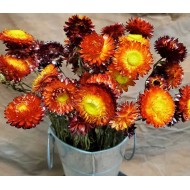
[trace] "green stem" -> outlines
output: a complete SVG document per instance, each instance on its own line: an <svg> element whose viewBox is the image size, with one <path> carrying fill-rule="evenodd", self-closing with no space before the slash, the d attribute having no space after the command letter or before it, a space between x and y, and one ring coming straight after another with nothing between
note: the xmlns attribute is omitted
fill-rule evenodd
<svg viewBox="0 0 190 190"><path fill-rule="evenodd" d="M19 85L24 93L28 92L26 90L20 82Z"/></svg>
<svg viewBox="0 0 190 190"><path fill-rule="evenodd" d="M29 85L22 81L22 84L26 86L31 89L31 87Z"/></svg>
<svg viewBox="0 0 190 190"><path fill-rule="evenodd" d="M153 68L153 72L157 66L162 60L164 58L160 58L154 65Z"/></svg>

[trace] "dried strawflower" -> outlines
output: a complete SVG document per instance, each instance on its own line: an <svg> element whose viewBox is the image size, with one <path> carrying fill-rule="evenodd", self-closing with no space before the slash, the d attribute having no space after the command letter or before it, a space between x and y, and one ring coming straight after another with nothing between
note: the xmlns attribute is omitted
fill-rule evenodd
<svg viewBox="0 0 190 190"><path fill-rule="evenodd" d="M170 37L166 35L166 36L161 37L156 41L155 42L154 46L156 51L159 53L162 58L167 58L165 59L169 62L182 62L186 56L187 52L187 50L183 43L179 43L178 41L179 40L172 37Z"/></svg>
<svg viewBox="0 0 190 190"><path fill-rule="evenodd" d="M90 85L84 85L78 89L74 95L75 108L79 113L80 117L82 117L86 122L97 125L106 125L114 115L115 111L115 107L111 94L106 91L105 89L100 87L93 84L88 84Z"/></svg>
<svg viewBox="0 0 190 190"><path fill-rule="evenodd" d="M125 28L123 24L121 23L115 23L117 24L108 25L110 26L103 27L101 31L102 35L108 35L112 37L113 39L118 40L119 37L125 34Z"/></svg>
<svg viewBox="0 0 190 190"><path fill-rule="evenodd" d="M93 32L94 30L94 25L89 17L85 16L73 15L65 23L64 30L66 34L66 36L73 42L71 43L75 43L75 45L78 45L84 36Z"/></svg>
<svg viewBox="0 0 190 190"><path fill-rule="evenodd" d="M126 25L126 29L129 33L134 34L140 34L144 37L147 38L151 38L153 35L153 29L154 29L152 25L147 21L143 20L142 18L136 17L135 18L131 18L127 23Z"/></svg>
<svg viewBox="0 0 190 190"><path fill-rule="evenodd" d="M16 58L11 56L5 55L1 55L0 58L0 72L4 75L6 79L12 81L12 80L16 82L20 81L30 73L31 71L29 62L26 60Z"/></svg>
<svg viewBox="0 0 190 190"><path fill-rule="evenodd" d="M44 115L44 110L42 106L41 105L41 99L37 96L33 94L28 94L24 95L14 98L13 101L9 103L5 109L5 116L7 119L7 124L8 122L11 126L15 126L17 128L21 128L28 129L36 127L37 123L38 125L42 119Z"/></svg>
<svg viewBox="0 0 190 190"><path fill-rule="evenodd" d="M190 119L190 86L188 85L184 86L185 87L180 88L179 93L180 91L179 106L179 111L182 115L183 120L186 121Z"/></svg>
<svg viewBox="0 0 190 190"><path fill-rule="evenodd" d="M151 68L151 64L153 63L153 59L149 49L147 46L143 45L140 43L131 41L131 42L124 44L117 49L115 55L114 54L115 58L114 65L116 69L120 71L125 75L132 78L137 79L139 75L142 76L143 76L148 73L148 72Z"/></svg>
<svg viewBox="0 0 190 190"><path fill-rule="evenodd" d="M119 111L116 112L116 115L113 120L110 121L111 125L111 127L116 129L117 130L123 130L128 128L134 124L139 115L139 111L137 106L136 104L131 102L132 103L127 102L122 105L121 106L119 110Z"/></svg>
<svg viewBox="0 0 190 190"><path fill-rule="evenodd" d="M173 116L175 112L175 105L173 100L169 92L159 87L153 87L148 90L147 91L146 89L144 93L140 95L139 103L140 107L140 112L141 116L145 119L147 123L152 125L157 128L160 127L162 127L166 125L171 121Z"/></svg>
<svg viewBox="0 0 190 190"><path fill-rule="evenodd" d="M43 99L45 106L50 110L48 111L53 112L59 115L63 115L70 112L74 109L74 106L72 100L72 94L74 93L75 89L75 88L74 84L67 79L62 82L59 80L55 80L51 82L48 86L44 87L43 92Z"/></svg>
<svg viewBox="0 0 190 190"><path fill-rule="evenodd" d="M81 57L86 63L87 61L89 65L94 65L99 66L103 64L105 62L112 56L113 56L115 47L114 44L114 42L112 38L108 36L101 36L94 32L92 34L85 36L80 45L81 49L80 51Z"/></svg>

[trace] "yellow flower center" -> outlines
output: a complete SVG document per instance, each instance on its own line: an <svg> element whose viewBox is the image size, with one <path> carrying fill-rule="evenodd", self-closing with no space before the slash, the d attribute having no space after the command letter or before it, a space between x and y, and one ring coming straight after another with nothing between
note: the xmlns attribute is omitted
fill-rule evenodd
<svg viewBox="0 0 190 190"><path fill-rule="evenodd" d="M91 96L87 96L83 99L83 103L85 111L89 114L92 115L96 116L101 115L102 110L101 106L102 104L102 100L96 96L89 95Z"/></svg>
<svg viewBox="0 0 190 190"><path fill-rule="evenodd" d="M15 58L10 57L6 57L5 59L7 63L17 69L17 70L24 71L28 68L27 65L28 64L24 64L26 63L22 60L19 60Z"/></svg>
<svg viewBox="0 0 190 190"><path fill-rule="evenodd" d="M117 74L115 80L116 78L116 81L120 84L126 84L128 81L128 77L123 76L119 74Z"/></svg>
<svg viewBox="0 0 190 190"><path fill-rule="evenodd" d="M187 102L188 115L190 115L190 98Z"/></svg>
<svg viewBox="0 0 190 190"><path fill-rule="evenodd" d="M22 39L23 40L28 39L28 34L21 30L7 30L6 32L7 36L12 37L18 39Z"/></svg>
<svg viewBox="0 0 190 190"><path fill-rule="evenodd" d="M162 111L163 109L164 111L167 105L167 100L166 100L161 97L156 97L155 100L152 105L152 110L157 114L158 113L159 115Z"/></svg>
<svg viewBox="0 0 190 190"><path fill-rule="evenodd" d="M64 93L63 94L59 94L56 99L58 102L63 103L68 100L69 97L68 94Z"/></svg>
<svg viewBox="0 0 190 190"><path fill-rule="evenodd" d="M142 38L142 35L138 34L129 34L127 37L128 40L134 40L140 42L141 42Z"/></svg>
<svg viewBox="0 0 190 190"><path fill-rule="evenodd" d="M21 103L16 106L16 110L20 112L26 111L28 108L26 104L27 103Z"/></svg>
<svg viewBox="0 0 190 190"><path fill-rule="evenodd" d="M126 62L130 65L135 67L136 66L140 65L142 61L143 58L142 57L141 53L137 51L133 50L134 51L130 51L126 53L123 57L124 62Z"/></svg>
<svg viewBox="0 0 190 190"><path fill-rule="evenodd" d="M150 45L149 42L150 41L145 38L143 38L143 36L139 34L129 34L126 38L127 40L132 41L140 42L140 43L145 45L148 46Z"/></svg>

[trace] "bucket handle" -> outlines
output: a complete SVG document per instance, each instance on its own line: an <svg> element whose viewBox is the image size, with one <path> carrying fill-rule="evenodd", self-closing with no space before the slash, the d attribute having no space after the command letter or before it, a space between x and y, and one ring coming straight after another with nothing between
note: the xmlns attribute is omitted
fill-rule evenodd
<svg viewBox="0 0 190 190"><path fill-rule="evenodd" d="M125 151L124 158L126 160L131 160L134 156L136 148L136 131L134 131L134 138L133 136L134 140L133 143L133 147L131 155L128 157L127 158L126 153Z"/></svg>
<svg viewBox="0 0 190 190"><path fill-rule="evenodd" d="M55 139L49 131L48 134L48 141L47 152L47 156L48 168L51 169L53 168L54 157L55 147ZM52 149L52 154L51 151L51 147Z"/></svg>

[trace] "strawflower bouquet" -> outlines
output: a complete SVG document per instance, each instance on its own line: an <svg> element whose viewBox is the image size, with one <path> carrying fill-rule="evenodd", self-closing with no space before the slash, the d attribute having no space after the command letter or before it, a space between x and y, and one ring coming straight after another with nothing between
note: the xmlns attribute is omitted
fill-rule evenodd
<svg viewBox="0 0 190 190"><path fill-rule="evenodd" d="M125 23L116 23L102 28L100 34L95 31L95 27L91 19L86 16L72 15L65 24L63 29L67 37L62 44L55 41L40 41L36 39L30 34L22 30L5 30L0 33L0 40L6 45L6 54L0 56L0 78L1 84L8 86L21 93L20 96L14 98L7 106L4 112L7 123L17 128L30 129L36 127L42 120L45 115L49 117L52 128L59 139L73 146L84 150L93 151L103 150L117 145L127 137L131 137L134 133L136 128L135 123L140 120L157 128L167 126L172 126L180 121L188 121L190 118L190 86L186 86L180 87L184 73L181 64L185 59L187 52L186 47L175 38L168 36L162 36L157 39L154 44L154 48L161 58L157 61L154 61L150 49L150 40L153 35L154 28L151 23L138 17L131 18ZM144 92L140 92L136 102L121 101L124 93L127 93L128 89L135 85L137 80L139 80L146 76ZM71 67L76 77L75 79L67 77L62 65ZM32 73L35 76L31 84L26 83L26 76ZM178 87L179 92L172 97L170 90Z"/></svg>

